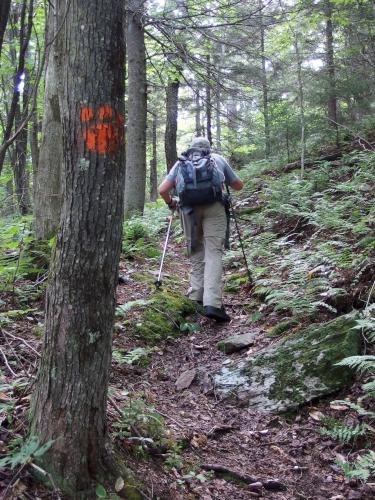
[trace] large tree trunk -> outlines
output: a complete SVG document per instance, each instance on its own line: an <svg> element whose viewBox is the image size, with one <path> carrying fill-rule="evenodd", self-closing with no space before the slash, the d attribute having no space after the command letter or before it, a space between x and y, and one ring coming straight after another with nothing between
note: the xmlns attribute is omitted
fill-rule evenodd
<svg viewBox="0 0 375 500"><path fill-rule="evenodd" d="M143 213L145 198L146 168L146 143L147 109L146 70L144 31L141 19L144 0L129 0L128 6L127 25L128 86L127 138L126 143L126 171L125 194L125 215L129 216L133 212Z"/></svg>
<svg viewBox="0 0 375 500"><path fill-rule="evenodd" d="M150 201L156 201L158 197L158 190L157 167L157 115L153 113L152 118L152 158L150 161Z"/></svg>
<svg viewBox="0 0 375 500"><path fill-rule="evenodd" d="M8 20L11 2L11 0L1 0L0 5L0 56L1 58L2 46L5 32Z"/></svg>
<svg viewBox="0 0 375 500"><path fill-rule="evenodd" d="M325 34L326 52L326 66L328 82L328 99L327 103L328 117L336 135L336 144L339 145L338 125L337 106L336 75L335 77L336 69L335 70L334 52L333 27L332 18L332 6L330 0L325 0L324 5L324 10L326 18Z"/></svg>
<svg viewBox="0 0 375 500"><path fill-rule="evenodd" d="M48 52L45 85L42 130L42 138L38 166L34 176L34 214L36 235L38 239L48 239L55 235L59 225L62 201L62 173L63 161L62 128L58 92L60 84L57 48L57 40L53 43L58 26L57 21L57 5L56 0L52 0L52 4L48 13L46 42Z"/></svg>
<svg viewBox="0 0 375 500"><path fill-rule="evenodd" d="M177 152L177 131L178 109L178 95L180 82L178 78L169 81L166 90L166 119L165 142L165 150L167 170L169 172L177 160L178 155Z"/></svg>
<svg viewBox="0 0 375 500"><path fill-rule="evenodd" d="M64 201L46 302L46 328L44 346L32 407L32 431L43 443L54 439L52 446L42 459L43 467L52 472L58 484L76 498L93 498L93 494L81 494L90 486L92 477L98 479L106 468L105 444L107 435L106 408L115 304L115 297L122 232L124 177L124 83L123 0L71 0L61 32L64 84L61 103L64 161ZM58 0L57 5L66 5L64 0Z"/></svg>

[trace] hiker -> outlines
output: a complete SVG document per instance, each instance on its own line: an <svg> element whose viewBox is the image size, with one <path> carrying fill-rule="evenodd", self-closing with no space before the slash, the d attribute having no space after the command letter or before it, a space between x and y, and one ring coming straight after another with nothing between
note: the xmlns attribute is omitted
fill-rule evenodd
<svg viewBox="0 0 375 500"><path fill-rule="evenodd" d="M226 313L222 303L222 256L227 228L227 212L225 206L226 196L223 192L225 184L236 190L242 190L243 183L222 156L211 152L211 145L205 137L197 137L192 142L188 150L180 156L178 160L159 187L160 194L171 210L179 208L185 237L192 266L188 296L192 300L204 306L204 315L219 322L230 321L230 316ZM178 198L170 194L174 191Z"/></svg>

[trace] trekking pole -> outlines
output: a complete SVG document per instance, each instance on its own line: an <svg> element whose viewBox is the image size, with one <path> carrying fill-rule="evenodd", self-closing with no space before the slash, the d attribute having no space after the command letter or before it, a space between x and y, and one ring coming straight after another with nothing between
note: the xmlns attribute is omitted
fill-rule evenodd
<svg viewBox="0 0 375 500"><path fill-rule="evenodd" d="M227 191L229 204L231 209L232 217L234 219L237 233L245 264L247 272L248 279L250 284L253 282L252 276L250 271L243 244L235 212L231 199L231 197L228 185L226 185L226 189Z"/></svg>
<svg viewBox="0 0 375 500"><path fill-rule="evenodd" d="M161 277L163 266L165 258L167 246L170 234L171 228L174 212L172 212L172 213L169 217L169 221L166 238L165 241L160 266L157 280L155 282L155 286L158 291L161 288L162 284Z"/></svg>

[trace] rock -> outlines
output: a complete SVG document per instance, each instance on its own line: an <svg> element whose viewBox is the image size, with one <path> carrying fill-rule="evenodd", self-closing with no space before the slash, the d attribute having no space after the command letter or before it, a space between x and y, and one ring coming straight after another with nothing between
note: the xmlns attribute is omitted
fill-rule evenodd
<svg viewBox="0 0 375 500"><path fill-rule="evenodd" d="M222 351L227 354L233 353L249 346L253 345L258 334L259 334L259 330L253 331L246 333L238 335L228 337L220 341L217 345L218 349Z"/></svg>
<svg viewBox="0 0 375 500"><path fill-rule="evenodd" d="M192 369L184 372L179 376L175 383L176 387L176 389L180 391L189 387L192 383L195 377L196 377L197 371L196 369Z"/></svg>
<svg viewBox="0 0 375 500"><path fill-rule="evenodd" d="M215 391L223 396L234 394L248 394L249 399L248 407L264 413L275 413L293 409L318 397L332 393L347 385L352 380L352 371L346 367L334 366L337 362L348 356L357 355L360 350L360 339L357 330L352 329L355 323L355 314L349 314L320 325L312 325L306 329L293 334L270 347L265 348L250 359L237 361L223 367L214 377Z"/></svg>

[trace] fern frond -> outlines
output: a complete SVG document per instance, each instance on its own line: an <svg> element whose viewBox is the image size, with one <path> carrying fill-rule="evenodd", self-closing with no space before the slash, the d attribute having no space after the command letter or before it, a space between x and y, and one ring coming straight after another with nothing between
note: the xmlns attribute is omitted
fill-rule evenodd
<svg viewBox="0 0 375 500"><path fill-rule="evenodd" d="M339 362L334 365L339 366L347 366L358 371L358 372L362 373L366 371L375 371L375 355L359 355L357 356L352 356L345 358Z"/></svg>

